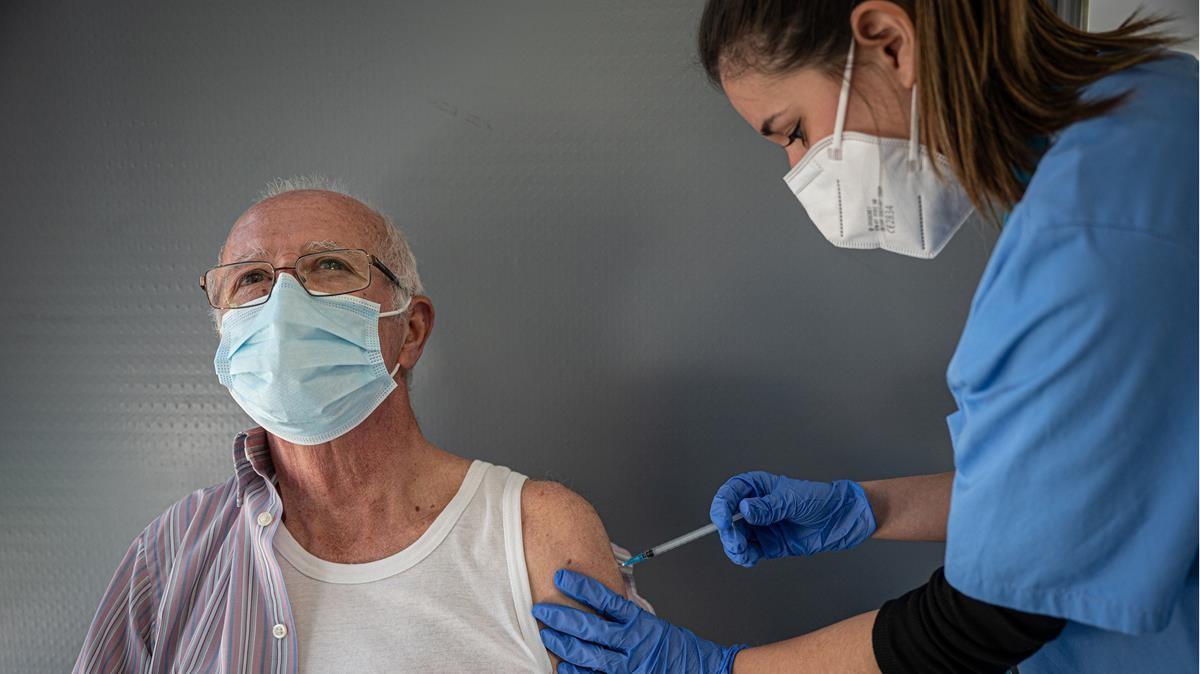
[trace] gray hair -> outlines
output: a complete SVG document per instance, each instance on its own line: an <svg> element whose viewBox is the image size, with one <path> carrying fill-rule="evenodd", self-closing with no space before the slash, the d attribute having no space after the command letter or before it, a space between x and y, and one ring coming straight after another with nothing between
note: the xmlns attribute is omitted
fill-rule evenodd
<svg viewBox="0 0 1200 674"><path fill-rule="evenodd" d="M383 235L374 243L377 248L373 251L381 262L391 270L400 281L400 287L395 289L394 302L397 308L413 296L425 292L418 273L415 258L404 236L391 218L363 198L349 191L341 181L320 176L299 176L290 178L278 178L269 182L260 193L256 203L293 191L314 190L332 192L356 200L381 218L384 224Z"/></svg>
<svg viewBox="0 0 1200 674"><path fill-rule="evenodd" d="M416 295L424 293L424 288L418 273L416 260L403 234L390 217L364 199L349 191L341 181L317 175L286 178L277 178L268 182L255 200L255 204L289 192L309 190L332 192L359 202L380 218L384 225L382 232L373 243L372 253L390 270L394 273L399 282L393 293L393 308L399 308ZM219 329L221 315L219 310L213 308L211 313L215 326ZM218 254L218 265L223 257L224 249L223 245ZM411 385L411 372L405 372L406 379ZM400 318L408 317L407 308Z"/></svg>

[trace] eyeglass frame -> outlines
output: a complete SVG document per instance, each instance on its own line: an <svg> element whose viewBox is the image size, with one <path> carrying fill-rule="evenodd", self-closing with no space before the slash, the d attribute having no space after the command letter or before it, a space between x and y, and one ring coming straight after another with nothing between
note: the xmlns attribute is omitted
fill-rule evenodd
<svg viewBox="0 0 1200 674"><path fill-rule="evenodd" d="M257 306L268 301L272 294L278 278L278 272L285 271L295 272L297 265L281 267L274 267L270 261L262 260L244 260L214 266L208 269L200 276L199 285L211 307L220 311L233 310ZM218 307L213 303L208 291L206 280L208 273L221 268L255 263L270 266L273 274L271 287L262 301L233 307ZM317 251L298 256L296 262L305 257L344 251L356 251L364 253L368 256L370 264L383 272L388 279L401 289L406 289L396 275L375 256L365 249L357 248L340 248ZM297 276L295 278L307 294L313 297L328 297L354 293L365 289L370 286L372 280L368 269L368 284L362 288L345 292L315 295L308 289L302 279Z"/></svg>

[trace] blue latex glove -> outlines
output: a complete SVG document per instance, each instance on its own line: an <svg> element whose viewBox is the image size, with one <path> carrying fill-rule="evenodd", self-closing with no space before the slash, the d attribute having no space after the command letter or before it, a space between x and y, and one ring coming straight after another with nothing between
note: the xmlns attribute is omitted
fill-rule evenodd
<svg viewBox="0 0 1200 674"><path fill-rule="evenodd" d="M541 603L533 605L532 614L546 626L540 633L544 645L563 660L558 667L557 674L578 674L595 671L617 674L683 672L702 674L732 672L733 658L745 645L724 647L703 639L686 629L675 626L649 613L590 577L561 568L554 575L555 584L562 593L595 611L597 615L557 604Z"/></svg>
<svg viewBox="0 0 1200 674"><path fill-rule="evenodd" d="M761 471L742 473L730 479L717 491L710 509L711 520L717 527L726 554L733 562L746 567L754 566L759 560L793 556L807 556L817 552L842 550L855 546L872 535L876 528L876 521L864 491L857 483L846 480L824 483L793 479ZM732 518L738 511L745 519L732 523Z"/></svg>

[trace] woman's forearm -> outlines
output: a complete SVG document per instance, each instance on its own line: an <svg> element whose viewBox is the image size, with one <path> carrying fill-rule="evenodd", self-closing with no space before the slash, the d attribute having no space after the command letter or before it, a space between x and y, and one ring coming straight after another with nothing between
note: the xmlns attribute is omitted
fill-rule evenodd
<svg viewBox="0 0 1200 674"><path fill-rule="evenodd" d="M792 639L745 650L738 654L733 667L734 674L756 674L760 672L774 672L860 674L878 674L880 670L875 660L872 642L872 630L877 612L871 611ZM859 483L866 494L876 520L877 527L873 537L882 539L939 541L945 539L954 472L863 482Z"/></svg>
<svg viewBox="0 0 1200 674"><path fill-rule="evenodd" d="M945 541L946 531L954 472L863 482L859 483L867 496L876 520L877 528L872 538L897 540Z"/></svg>
<svg viewBox="0 0 1200 674"><path fill-rule="evenodd" d="M880 670L875 660L872 642L872 632L876 611L859 615L810 633L784 641L743 650L735 658L732 674L751 674L784 672L800 674L879 674Z"/></svg>

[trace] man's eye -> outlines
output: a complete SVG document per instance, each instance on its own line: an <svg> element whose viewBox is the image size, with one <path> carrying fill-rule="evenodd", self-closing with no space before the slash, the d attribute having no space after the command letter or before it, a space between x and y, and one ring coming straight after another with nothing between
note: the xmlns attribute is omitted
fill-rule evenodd
<svg viewBox="0 0 1200 674"><path fill-rule="evenodd" d="M260 271L252 271L242 275L238 280L237 285L242 286L250 285L262 282L266 280L265 274Z"/></svg>
<svg viewBox="0 0 1200 674"><path fill-rule="evenodd" d="M787 147L797 140L798 140L805 146L807 146L807 141L803 129L803 120L798 120L794 127L787 137L787 142L783 147Z"/></svg>
<svg viewBox="0 0 1200 674"><path fill-rule="evenodd" d="M318 269L325 271L341 271L346 269L345 265L340 260L333 258L326 258L319 261L317 265Z"/></svg>

